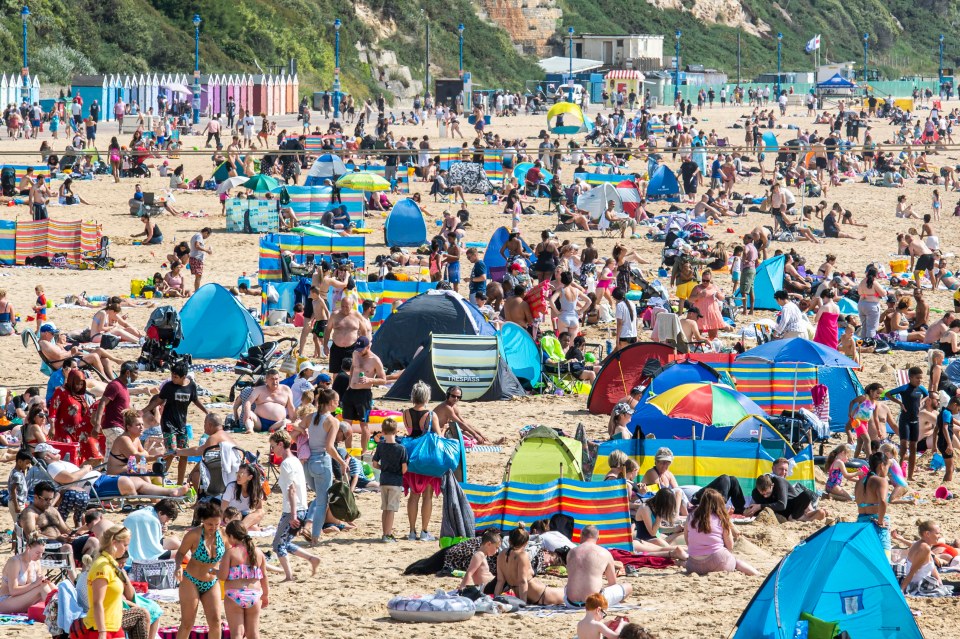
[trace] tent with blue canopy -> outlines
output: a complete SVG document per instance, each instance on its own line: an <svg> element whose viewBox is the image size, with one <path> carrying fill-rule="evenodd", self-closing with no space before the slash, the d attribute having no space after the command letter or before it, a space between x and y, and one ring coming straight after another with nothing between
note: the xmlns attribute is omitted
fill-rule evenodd
<svg viewBox="0 0 960 639"><path fill-rule="evenodd" d="M754 284L755 308L766 310L780 310L774 298L774 294L783 288L785 261L786 255L778 255L770 258L760 263L756 268ZM741 306L743 301L742 297L738 296L735 303Z"/></svg>
<svg viewBox="0 0 960 639"><path fill-rule="evenodd" d="M257 321L228 290L218 284L202 285L185 303L180 313L184 338L177 350L180 354L189 354L195 359L210 359L235 358L246 352L249 347L264 344L263 331Z"/></svg>
<svg viewBox="0 0 960 639"><path fill-rule="evenodd" d="M675 174L665 165L660 164L654 171L650 177L647 189L647 199L651 201L657 201L680 202L680 186Z"/></svg>
<svg viewBox="0 0 960 639"><path fill-rule="evenodd" d="M305 186L321 186L326 179L333 181L349 172L342 159L338 156L328 153L320 156L316 159L308 172L306 177Z"/></svg>
<svg viewBox="0 0 960 639"><path fill-rule="evenodd" d="M641 403L647 402L650 398L682 384L705 382L717 383L721 381L721 375L710 366L701 362L689 360L673 362L666 365L650 382L641 396Z"/></svg>
<svg viewBox="0 0 960 639"><path fill-rule="evenodd" d="M534 165L532 162L524 162L517 165L513 170L513 176L517 178L518 181L521 186L524 182L526 174ZM544 184L548 184L553 178L553 174L545 169L541 167L540 171L543 177L542 182Z"/></svg>
<svg viewBox="0 0 960 639"><path fill-rule="evenodd" d="M404 198L395 204L388 215L385 224L385 238L387 246L419 247L427 242L427 227L421 210L417 202L409 198Z"/></svg>
<svg viewBox="0 0 960 639"><path fill-rule="evenodd" d="M571 135L581 133L588 133L593 130L594 126L592 122L585 116L579 105L569 102L557 102L548 110L547 117L547 121L551 132L555 134L566 135ZM562 117L564 124L562 125L551 126L551 122L557 117ZM568 122L567 118L572 119L572 123Z"/></svg>
<svg viewBox="0 0 960 639"><path fill-rule="evenodd" d="M800 619L809 620L809 637L833 637L844 631L851 637L869 637L873 639L922 639L922 635L886 557L874 523L839 523L822 528L796 546L769 574L737 621L733 639L792 639Z"/></svg>
<svg viewBox="0 0 960 639"><path fill-rule="evenodd" d="M507 363L510 369L525 388L531 390L539 383L542 370L542 363L539 349L533 339L527 331L515 323L505 322L502 326L499 333L499 349L502 357Z"/></svg>
<svg viewBox="0 0 960 639"><path fill-rule="evenodd" d="M833 75L833 76L826 80L817 84L817 89L853 89L857 87L856 83L842 76L838 73Z"/></svg>
<svg viewBox="0 0 960 639"><path fill-rule="evenodd" d="M506 271L506 260L500 252L503 247L509 239L510 231L505 227L501 226L495 230L490 239L484 252L483 261L488 270L488 277L495 281L502 281ZM533 253L531 248L521 237L521 243L524 251L529 254Z"/></svg>
<svg viewBox="0 0 960 639"><path fill-rule="evenodd" d="M763 145L763 153L777 153L779 150L779 145L775 133L768 131L763 133L762 137Z"/></svg>

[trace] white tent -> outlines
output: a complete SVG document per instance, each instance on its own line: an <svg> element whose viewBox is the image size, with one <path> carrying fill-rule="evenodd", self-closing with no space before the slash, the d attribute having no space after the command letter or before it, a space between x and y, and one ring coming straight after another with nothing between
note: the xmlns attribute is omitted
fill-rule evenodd
<svg viewBox="0 0 960 639"><path fill-rule="evenodd" d="M622 198L618 189L612 183L602 183L580 195L577 199L576 204L577 208L589 213L590 220L594 222L599 222L606 210L608 201L613 200L615 203L615 209L619 215L624 212Z"/></svg>

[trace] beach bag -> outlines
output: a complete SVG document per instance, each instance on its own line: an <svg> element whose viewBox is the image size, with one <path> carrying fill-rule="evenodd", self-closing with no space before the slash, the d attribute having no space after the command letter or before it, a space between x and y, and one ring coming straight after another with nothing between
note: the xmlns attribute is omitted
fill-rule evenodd
<svg viewBox="0 0 960 639"><path fill-rule="evenodd" d="M119 344L121 342L121 338L115 335L109 334L102 334L100 337L100 345L103 349L107 350L111 350L116 348Z"/></svg>
<svg viewBox="0 0 960 639"><path fill-rule="evenodd" d="M174 589L178 587L175 577L176 566L173 559L168 560L134 561L130 573L131 581L147 583L150 590L159 590Z"/></svg>
<svg viewBox="0 0 960 639"><path fill-rule="evenodd" d="M461 453L459 440L443 438L432 431L415 438L406 437L401 440L407 450L408 456L408 471L430 477L441 477L448 471L454 470L460 465Z"/></svg>
<svg viewBox="0 0 960 639"><path fill-rule="evenodd" d="M332 515L341 521L350 522L355 520L359 517L360 513L350 486L348 482L334 481L328 492L328 506Z"/></svg>

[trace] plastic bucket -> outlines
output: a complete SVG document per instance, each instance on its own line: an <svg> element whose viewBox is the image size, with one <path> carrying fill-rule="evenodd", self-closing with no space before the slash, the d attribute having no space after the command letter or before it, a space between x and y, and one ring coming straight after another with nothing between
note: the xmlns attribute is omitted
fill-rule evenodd
<svg viewBox="0 0 960 639"><path fill-rule="evenodd" d="M139 297L143 289L146 285L147 281L143 279L133 279L130 283L130 288L131 296L135 297Z"/></svg>

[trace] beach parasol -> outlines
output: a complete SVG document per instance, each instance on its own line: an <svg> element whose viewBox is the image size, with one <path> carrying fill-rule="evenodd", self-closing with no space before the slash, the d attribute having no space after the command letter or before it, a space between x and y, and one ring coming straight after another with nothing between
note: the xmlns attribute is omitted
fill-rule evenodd
<svg viewBox="0 0 960 639"><path fill-rule="evenodd" d="M251 190L255 193L268 193L280 187L279 182L275 179L269 176L262 174L258 174L246 180L243 184L244 188Z"/></svg>
<svg viewBox="0 0 960 639"><path fill-rule="evenodd" d="M217 192L219 194L227 192L236 187L244 184L249 179L245 176L236 176L232 177L229 177L218 185Z"/></svg>
<svg viewBox="0 0 960 639"><path fill-rule="evenodd" d="M376 174L368 172L356 172L345 175L338 179L336 183L339 188L349 188L354 190L371 192L376 191L388 191L391 187L389 182L382 177Z"/></svg>
<svg viewBox="0 0 960 639"><path fill-rule="evenodd" d="M650 399L648 403L657 408L666 416L678 419L687 419L704 425L725 426L733 426L748 415L765 415L763 409L747 396L732 388L717 383L700 382L678 385Z"/></svg>

